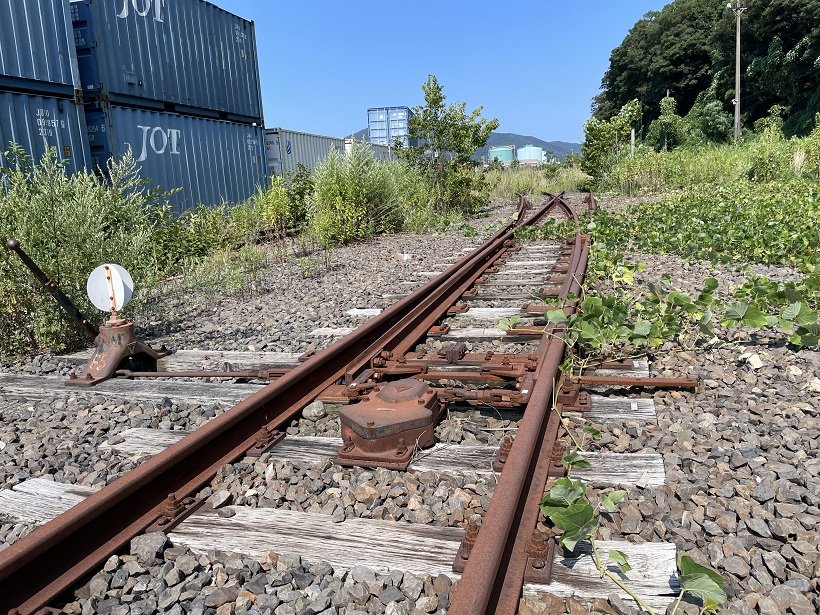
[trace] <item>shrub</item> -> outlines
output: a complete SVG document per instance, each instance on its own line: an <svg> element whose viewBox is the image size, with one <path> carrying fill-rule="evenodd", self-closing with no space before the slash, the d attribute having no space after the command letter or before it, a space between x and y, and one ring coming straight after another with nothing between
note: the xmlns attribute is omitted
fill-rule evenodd
<svg viewBox="0 0 820 615"><path fill-rule="evenodd" d="M319 164L314 173L314 191L308 209L308 233L323 247L364 238L378 232L390 232L400 228L401 219L393 182L385 164L379 164L364 144L354 144L350 154L344 155L332 150L329 156Z"/></svg>
<svg viewBox="0 0 820 615"><path fill-rule="evenodd" d="M108 163L109 180L104 180L85 172L68 175L53 152L46 153L36 167L20 148L13 147L4 154L8 167L3 169L3 189L0 193L0 238L14 237L48 276L52 278L89 318L100 321L103 317L86 299L85 284L90 271L103 262L117 262L129 270L137 286L146 288L152 285L165 265L165 255L153 243L155 225L159 218L151 209L161 196L146 189L143 181L139 179L133 158L129 153L120 161ZM5 355L43 347L57 348L75 344L84 339L84 333L77 327L67 324L60 309L28 271L17 256L3 249L0 253L0 354Z"/></svg>

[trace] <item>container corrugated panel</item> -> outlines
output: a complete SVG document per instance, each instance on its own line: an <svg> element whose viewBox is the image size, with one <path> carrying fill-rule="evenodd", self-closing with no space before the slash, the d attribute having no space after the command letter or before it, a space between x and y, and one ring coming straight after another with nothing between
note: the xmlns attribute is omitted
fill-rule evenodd
<svg viewBox="0 0 820 615"><path fill-rule="evenodd" d="M66 169L73 172L90 168L90 160L86 138L86 127L83 109L69 99L20 93L0 92L0 150L5 151L10 142L21 145L32 158L34 162L38 162L49 148L54 148L58 157L66 162ZM0 156L0 168L6 164Z"/></svg>
<svg viewBox="0 0 820 615"><path fill-rule="evenodd" d="M281 175L295 171L300 163L310 170L314 169L320 161L327 157L331 150L335 150L341 153L345 151L345 139L293 131L282 128L274 128L265 130L266 149L268 156L269 174L274 175Z"/></svg>
<svg viewBox="0 0 820 615"><path fill-rule="evenodd" d="M413 114L412 110L408 107L381 107L368 109L368 139L371 143L385 145L392 145L397 138L405 145L409 145L409 121Z"/></svg>
<svg viewBox="0 0 820 615"><path fill-rule="evenodd" d="M80 74L86 100L102 99L118 104L167 110L262 124L262 106L254 23L241 18L202 0L73 0L71 7Z"/></svg>
<svg viewBox="0 0 820 615"><path fill-rule="evenodd" d="M70 21L68 0L0 0L0 89L39 94L73 97L75 89L80 89L74 45L74 39Z"/></svg>
<svg viewBox="0 0 820 615"><path fill-rule="evenodd" d="M94 169L104 168L107 159L112 156L122 157L130 147L143 177L149 178L152 186L164 189L181 188L180 192L169 198L177 214L198 204L211 205L223 202L238 203L245 200L267 184L263 128L249 125L169 113L115 106L86 105L88 138Z"/></svg>
<svg viewBox="0 0 820 615"><path fill-rule="evenodd" d="M374 158L378 160L390 160L395 158L395 155L391 147L386 145L370 143L365 142L364 144L367 145ZM346 155L349 155L352 151L354 140L347 137L344 141L344 150Z"/></svg>

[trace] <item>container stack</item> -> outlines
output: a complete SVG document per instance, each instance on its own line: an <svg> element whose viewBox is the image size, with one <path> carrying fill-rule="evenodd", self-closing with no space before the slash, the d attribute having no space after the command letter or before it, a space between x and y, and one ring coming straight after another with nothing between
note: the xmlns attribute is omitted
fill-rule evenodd
<svg viewBox="0 0 820 615"><path fill-rule="evenodd" d="M82 108L78 103L81 88L74 49L74 43L67 1L46 1L16 0L12 2L0 2L0 151L6 151L10 143L17 143L37 163L47 151L54 151L72 172L88 168L90 161L86 137L86 123ZM0 155L0 167L7 166L13 161Z"/></svg>
<svg viewBox="0 0 820 615"><path fill-rule="evenodd" d="M197 204L243 201L267 183L262 108L254 24L202 0L71 0L71 17L88 131L91 162L95 169L103 169L110 156L121 157L130 149L142 172L156 188L181 190L169 198L178 212Z"/></svg>

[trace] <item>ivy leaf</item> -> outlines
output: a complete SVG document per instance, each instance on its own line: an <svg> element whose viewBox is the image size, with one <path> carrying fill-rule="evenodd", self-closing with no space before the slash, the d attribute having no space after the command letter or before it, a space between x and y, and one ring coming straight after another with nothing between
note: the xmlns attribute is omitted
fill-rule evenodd
<svg viewBox="0 0 820 615"><path fill-rule="evenodd" d="M549 492L544 498L541 503L541 507L564 508L568 507L572 505L582 498L585 498L586 488L583 482L579 480L574 480L567 477L563 477L555 481Z"/></svg>
<svg viewBox="0 0 820 615"><path fill-rule="evenodd" d="M726 601L727 597L723 589L724 581L720 574L708 567L696 563L690 556L682 555L679 560L680 575L679 580L682 591L702 599L705 605L716 607Z"/></svg>
<svg viewBox="0 0 820 615"><path fill-rule="evenodd" d="M626 491L622 490L616 490L602 496L600 502L602 507L609 512L612 513L617 510L617 505L626 495Z"/></svg>
<svg viewBox="0 0 820 615"><path fill-rule="evenodd" d="M601 431L596 428L592 425L587 423L582 427L583 431L591 436L593 440L599 440L601 437Z"/></svg>
<svg viewBox="0 0 820 615"><path fill-rule="evenodd" d="M704 333L708 335L713 335L713 329L712 325L713 317L711 310L707 310L700 319L698 323L700 330Z"/></svg>
<svg viewBox="0 0 820 615"><path fill-rule="evenodd" d="M574 551L578 542L592 535L598 527L598 521L593 508L588 502L578 502L567 508L550 515L550 519L556 527L563 531L559 541L564 548L570 551Z"/></svg>
<svg viewBox="0 0 820 615"><path fill-rule="evenodd" d="M702 292L711 294L718 288L719 284L716 278L712 277L704 279L704 287Z"/></svg>
<svg viewBox="0 0 820 615"><path fill-rule="evenodd" d="M562 466L568 470L575 468L583 469L591 467L590 462L583 457L577 450L573 450L571 453L565 453L562 457Z"/></svg>
<svg viewBox="0 0 820 615"><path fill-rule="evenodd" d="M633 569L632 568L629 563L629 559L627 555L622 551L613 549L608 552L608 557L611 561L617 565L621 573L626 573Z"/></svg>
<svg viewBox="0 0 820 615"><path fill-rule="evenodd" d="M547 323L552 324L562 324L568 322L568 319L565 313L561 310L549 310L546 314Z"/></svg>
<svg viewBox="0 0 820 615"><path fill-rule="evenodd" d="M652 327L652 322L645 320L640 320L636 322L633 328L633 333L636 337L640 337L644 338L649 335Z"/></svg>
<svg viewBox="0 0 820 615"><path fill-rule="evenodd" d="M795 302L786 307L781 313L781 319L788 321L794 321L800 312L802 307L802 302Z"/></svg>
<svg viewBox="0 0 820 615"><path fill-rule="evenodd" d="M743 302L736 302L728 305L721 324L725 326L736 326L742 323L751 328L759 328L765 326L767 322L766 317L756 306Z"/></svg>
<svg viewBox="0 0 820 615"><path fill-rule="evenodd" d="M794 320L798 325L805 326L813 324L817 321L818 316L817 312L813 310L806 304L801 304L801 307Z"/></svg>

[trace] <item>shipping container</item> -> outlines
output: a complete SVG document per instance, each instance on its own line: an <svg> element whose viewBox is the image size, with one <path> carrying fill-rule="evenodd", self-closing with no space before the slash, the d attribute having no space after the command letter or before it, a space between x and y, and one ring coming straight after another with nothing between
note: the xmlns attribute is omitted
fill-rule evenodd
<svg viewBox="0 0 820 615"><path fill-rule="evenodd" d="M414 112L408 107L381 107L368 109L368 139L370 143L391 146L397 138L404 146L416 144L409 141L409 122Z"/></svg>
<svg viewBox="0 0 820 615"><path fill-rule="evenodd" d="M367 146L373 155L377 160L390 160L395 158L395 154L390 146L363 142L359 142ZM346 138L344 141L344 150L346 155L349 155L352 150L354 140L350 138Z"/></svg>
<svg viewBox="0 0 820 615"><path fill-rule="evenodd" d="M80 74L85 100L102 100L115 104L170 111L262 125L262 106L254 23L239 17L203 0L72 0L71 8Z"/></svg>
<svg viewBox="0 0 820 615"><path fill-rule="evenodd" d="M341 153L345 151L345 139L299 132L280 128L265 129L265 141L269 172L270 176L282 176L297 169L297 165L301 163L308 169L313 170L333 149Z"/></svg>
<svg viewBox="0 0 820 615"><path fill-rule="evenodd" d="M86 138L86 125L83 110L70 99L11 92L0 92L0 151L7 150L9 143L15 143L23 147L34 162L38 162L49 148L54 148L58 157L66 162L66 170L73 172L90 168L90 161ZM0 168L7 164L0 155Z"/></svg>
<svg viewBox="0 0 820 615"><path fill-rule="evenodd" d="M107 105L93 104L85 107L92 164L96 170L103 169L110 156L121 157L130 149L143 177L149 178L151 186L167 190L177 188L182 190L169 198L177 214L198 204L211 205L223 202L238 203L245 200L267 184L263 128L249 125L149 110Z"/></svg>
<svg viewBox="0 0 820 615"><path fill-rule="evenodd" d="M504 165L510 165L515 160L516 150L515 145L509 145L505 146L494 146L489 148L488 157L488 161L491 162L496 159Z"/></svg>
<svg viewBox="0 0 820 615"><path fill-rule="evenodd" d="M80 86L74 44L74 37L70 21L68 0L0 0L0 90L73 98Z"/></svg>

